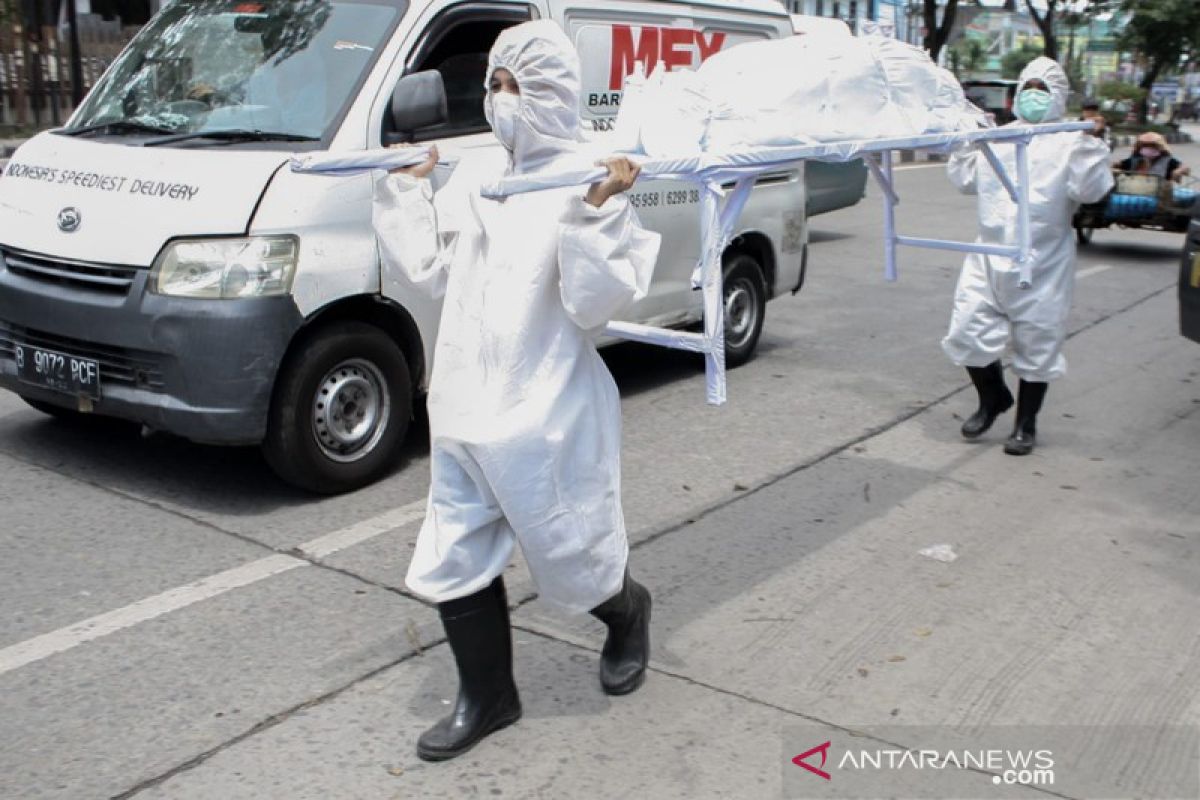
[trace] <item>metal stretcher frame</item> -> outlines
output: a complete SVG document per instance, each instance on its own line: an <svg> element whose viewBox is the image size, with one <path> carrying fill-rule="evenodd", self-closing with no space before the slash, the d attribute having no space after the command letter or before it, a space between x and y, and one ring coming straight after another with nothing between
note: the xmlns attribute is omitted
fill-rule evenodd
<svg viewBox="0 0 1200 800"><path fill-rule="evenodd" d="M726 397L722 256L757 176L803 160L844 161L863 157L879 185L885 200L885 279L897 280L897 247L902 246L1010 257L1020 266L1022 288L1031 286L1031 226L1028 189L1029 179L1027 144L1037 135L1091 130L1091 122L1070 122L983 129L978 131L779 147L765 147L733 154L642 161L641 177L692 181L701 189L701 262L695 279L703 293L703 333L692 333L620 321L608 323L604 333L614 337L705 354L706 363L706 399L710 405L723 405ZM895 207L900 201L895 189L892 150L903 149L944 151L970 144L981 150L1018 209L1015 245L1001 245L905 236L896 232ZM550 188L585 185L604 178L606 169L591 167L539 175L513 175L483 189L484 196L499 197ZM991 145L998 143L1015 144L1017 177L1014 182ZM722 188L733 182L732 192Z"/></svg>

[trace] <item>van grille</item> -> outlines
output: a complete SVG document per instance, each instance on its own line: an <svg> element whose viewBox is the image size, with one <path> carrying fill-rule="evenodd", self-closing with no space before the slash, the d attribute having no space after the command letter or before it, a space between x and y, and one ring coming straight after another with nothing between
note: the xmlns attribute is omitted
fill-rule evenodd
<svg viewBox="0 0 1200 800"><path fill-rule="evenodd" d="M15 344L22 344L93 360L99 363L102 383L107 381L157 391L165 388L164 375L160 357L152 353L93 343L18 326L0 320L0 356L15 359Z"/></svg>
<svg viewBox="0 0 1200 800"><path fill-rule="evenodd" d="M32 279L114 294L127 294L136 278L139 269L133 267L54 259L4 248L0 252L7 270L15 274Z"/></svg>

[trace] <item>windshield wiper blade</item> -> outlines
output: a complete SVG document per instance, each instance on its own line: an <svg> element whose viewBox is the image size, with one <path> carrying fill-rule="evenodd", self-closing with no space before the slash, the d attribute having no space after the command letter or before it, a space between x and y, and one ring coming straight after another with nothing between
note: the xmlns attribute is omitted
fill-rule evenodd
<svg viewBox="0 0 1200 800"><path fill-rule="evenodd" d="M147 141L143 146L149 147L193 139L208 139L225 142L234 141L281 141L304 142L320 141L319 137L282 132L242 129L219 129L215 130L175 134Z"/></svg>
<svg viewBox="0 0 1200 800"><path fill-rule="evenodd" d="M94 133L110 133L114 134L125 133L168 134L175 133L174 129L127 120L117 120L76 128L59 128L56 133L71 136L79 136Z"/></svg>

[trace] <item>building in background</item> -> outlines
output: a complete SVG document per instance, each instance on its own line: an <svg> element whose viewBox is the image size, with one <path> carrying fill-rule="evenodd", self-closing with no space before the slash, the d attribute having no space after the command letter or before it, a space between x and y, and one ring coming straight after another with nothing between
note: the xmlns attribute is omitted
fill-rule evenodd
<svg viewBox="0 0 1200 800"><path fill-rule="evenodd" d="M840 19L848 24L852 31L857 32L862 21L879 19L878 9L885 4L890 6L900 2L900 0L785 0L784 4L789 13Z"/></svg>

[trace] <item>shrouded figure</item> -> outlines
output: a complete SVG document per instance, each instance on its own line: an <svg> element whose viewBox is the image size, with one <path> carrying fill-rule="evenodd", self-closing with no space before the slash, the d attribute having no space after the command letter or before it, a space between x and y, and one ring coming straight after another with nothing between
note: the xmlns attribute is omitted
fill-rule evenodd
<svg viewBox="0 0 1200 800"><path fill-rule="evenodd" d="M459 672L460 688L454 711L419 738L418 755L431 761L452 758L522 715L513 673L509 614L502 574L519 544L541 598L567 612L591 612L609 627L599 667L602 686L610 695L631 692L642 683L649 653L650 593L627 575L628 547L620 497L620 413L618 389L593 344L606 321L647 292L661 238L643 229L623 193L635 182L638 169L626 159L608 160L609 177L589 188L556 189L491 200L481 197L480 186L509 172L526 174L549 169L581 147L578 56L563 32L551 21L539 21L510 28L497 39L489 58L485 113L508 158L496 164L464 159L435 200L427 176L436 158L377 183L376 228L385 261L444 299L429 395L432 479L427 513L407 576L408 587L437 604Z"/></svg>
<svg viewBox="0 0 1200 800"><path fill-rule="evenodd" d="M1034 450L1037 417L1049 382L1066 374L1066 360L1062 353L1074 285L1075 244L1071 220L1079 204L1101 200L1113 186L1107 145L1097 136L1079 131L1035 136L1028 146L1032 251L1032 288L1020 289L1020 266L1010 258L972 253L966 257L960 274L949 331L941 346L953 363L966 367L979 396L979 409L962 425L962 435L970 440L980 436L1015 402L1004 380L1000 357L1011 344L1014 371L1020 380L1015 427L1004 448L1006 453L1023 456ZM979 243L1016 245L1017 207L982 153L974 149L954 154L947 168L950 179L962 192L978 194ZM1068 80L1060 66L1050 58L1038 57L1021 72L1014 125L1061 121L1066 111ZM1017 175L1015 145L1000 144L993 146L1009 175Z"/></svg>

